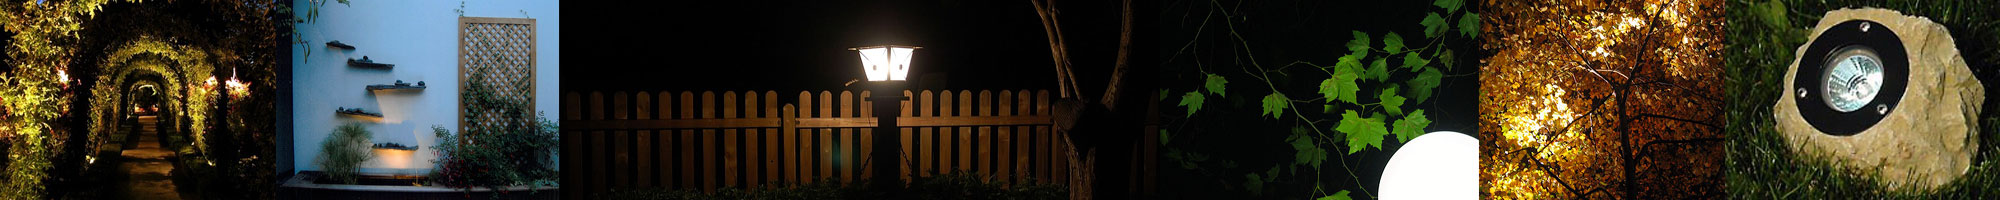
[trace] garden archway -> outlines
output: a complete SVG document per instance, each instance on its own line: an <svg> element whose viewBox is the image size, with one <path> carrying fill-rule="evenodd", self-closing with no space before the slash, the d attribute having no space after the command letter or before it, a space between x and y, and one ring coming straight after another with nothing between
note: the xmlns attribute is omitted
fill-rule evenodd
<svg viewBox="0 0 2000 200"><path fill-rule="evenodd" d="M100 62L95 83L91 84L92 106L88 123L90 131L88 148L103 149L112 134L116 134L124 118L133 113L133 89L144 83L155 83L161 97L159 115L163 132L179 133L192 140L197 149L204 147L201 141L203 124L185 122L199 122L208 116L206 112L192 112L208 106L208 96L213 95L216 83L208 76L214 67L207 62L211 54L207 51L184 46L172 45L149 36L139 36L130 42L117 47Z"/></svg>

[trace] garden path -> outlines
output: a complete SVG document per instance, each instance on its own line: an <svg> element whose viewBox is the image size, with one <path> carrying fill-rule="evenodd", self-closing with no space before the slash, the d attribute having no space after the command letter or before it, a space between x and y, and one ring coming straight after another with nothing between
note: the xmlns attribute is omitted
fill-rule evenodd
<svg viewBox="0 0 2000 200"><path fill-rule="evenodd" d="M158 120L155 116L141 116L138 121L142 127L137 148L126 149L121 152L126 161L120 164L119 168L127 177L126 188L130 190L124 193L128 195L127 199L153 199L176 200L180 199L171 175L173 165L167 158L175 156L173 151L167 150L161 147L157 128Z"/></svg>

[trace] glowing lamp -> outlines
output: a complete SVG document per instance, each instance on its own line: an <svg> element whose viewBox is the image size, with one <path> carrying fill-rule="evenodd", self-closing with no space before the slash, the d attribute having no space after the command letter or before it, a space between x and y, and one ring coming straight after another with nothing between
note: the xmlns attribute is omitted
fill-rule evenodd
<svg viewBox="0 0 2000 200"><path fill-rule="evenodd" d="M863 69L868 81L905 81L911 66L910 61L913 51L922 47L893 45L850 48L850 50L859 51Z"/></svg>
<svg viewBox="0 0 2000 200"><path fill-rule="evenodd" d="M1385 167L1380 184L1380 199L1478 199L1479 184L1478 143L1473 137L1457 132L1442 131L1425 134L1413 139L1397 150Z"/></svg>

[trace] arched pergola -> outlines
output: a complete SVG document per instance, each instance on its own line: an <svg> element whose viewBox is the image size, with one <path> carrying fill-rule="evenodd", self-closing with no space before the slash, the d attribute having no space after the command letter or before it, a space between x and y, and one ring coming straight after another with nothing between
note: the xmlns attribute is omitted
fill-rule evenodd
<svg viewBox="0 0 2000 200"><path fill-rule="evenodd" d="M160 112L161 128L170 132L184 134L195 141L194 145L199 149L205 149L205 144L201 144L205 124L199 123L208 117L207 109L219 83L213 82L210 75L215 67L210 62L213 54L208 50L187 46L173 45L149 36L138 36L129 42L118 46L100 62L95 83L90 85L92 106L88 124L90 131L88 148L101 149L111 134L117 133L123 117L132 114L132 89L144 82L156 82L161 96Z"/></svg>

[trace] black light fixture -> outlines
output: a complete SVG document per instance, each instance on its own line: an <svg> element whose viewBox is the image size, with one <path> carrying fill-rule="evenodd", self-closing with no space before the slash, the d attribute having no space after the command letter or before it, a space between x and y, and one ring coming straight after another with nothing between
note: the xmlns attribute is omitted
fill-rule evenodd
<svg viewBox="0 0 2000 200"><path fill-rule="evenodd" d="M912 66L910 62L913 52L922 47L894 45L849 48L849 50L858 51L865 75L874 91L868 100L872 101L877 124L873 137L873 147L869 166L873 172L873 178L876 189L893 194L901 189L903 183L900 179L900 170L899 159L902 154L899 140L901 134L897 121L901 111L901 102L910 99L901 93L906 84L906 77Z"/></svg>
<svg viewBox="0 0 2000 200"><path fill-rule="evenodd" d="M1826 134L1846 136L1859 133L1875 125L1896 108L1908 83L1910 61L1903 43L1893 30L1882 26L1878 22L1866 20L1849 20L1830 27L1808 46L1799 61L1797 74L1792 83L1795 107L1812 127Z"/></svg>

